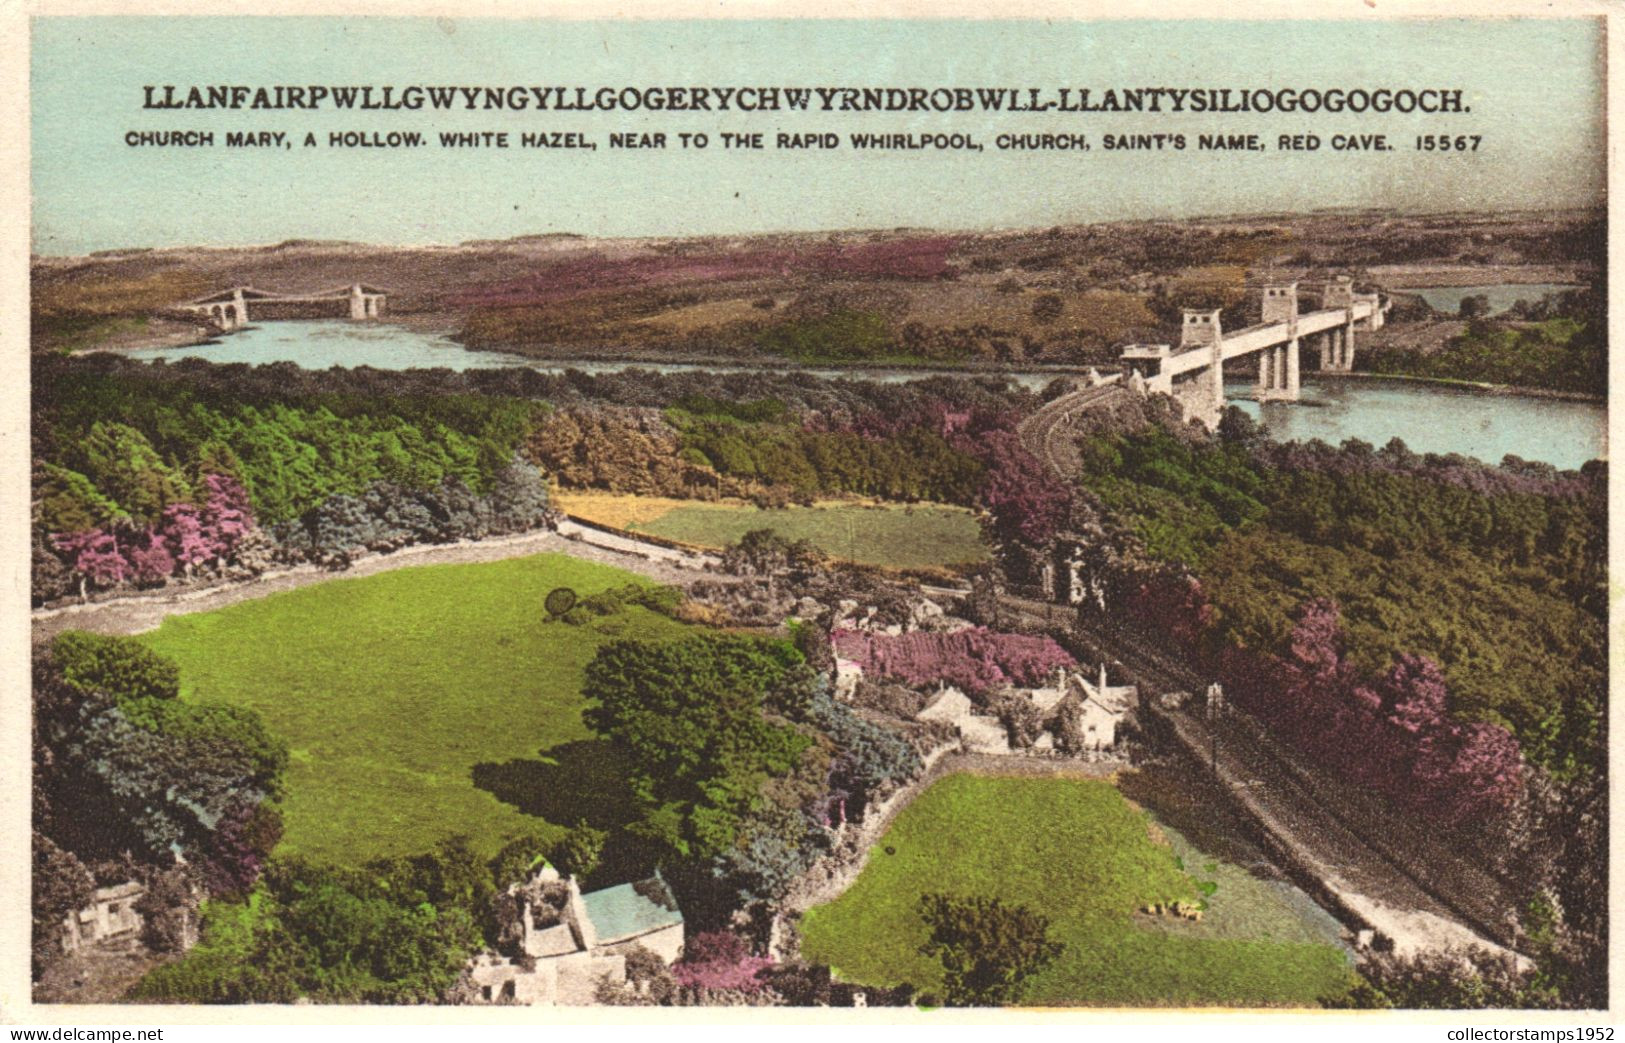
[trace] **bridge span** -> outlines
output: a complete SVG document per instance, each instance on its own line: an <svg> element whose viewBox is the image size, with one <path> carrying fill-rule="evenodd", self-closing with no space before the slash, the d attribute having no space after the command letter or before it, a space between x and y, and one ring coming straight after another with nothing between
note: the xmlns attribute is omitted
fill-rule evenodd
<svg viewBox="0 0 1625 1043"><path fill-rule="evenodd" d="M1223 364L1250 355L1258 355L1255 394L1261 400L1296 400L1300 393L1300 355L1305 343L1318 351L1321 370L1335 372L1353 369L1356 329L1376 330L1382 326L1387 306L1376 293L1356 293L1347 276L1323 284L1319 309L1300 313L1297 282L1264 286L1260 322L1233 332L1223 331L1218 309L1184 309L1178 349L1165 344L1134 344L1124 347L1121 358L1132 383L1173 396L1191 416L1213 428L1224 406Z"/></svg>
<svg viewBox="0 0 1625 1043"><path fill-rule="evenodd" d="M382 314L388 291L357 283L347 286L307 293L282 293L258 289L251 286L237 286L175 305L174 309L204 318L223 331L238 329L250 323L250 310L259 320L316 318L348 318L354 320L376 319Z"/></svg>

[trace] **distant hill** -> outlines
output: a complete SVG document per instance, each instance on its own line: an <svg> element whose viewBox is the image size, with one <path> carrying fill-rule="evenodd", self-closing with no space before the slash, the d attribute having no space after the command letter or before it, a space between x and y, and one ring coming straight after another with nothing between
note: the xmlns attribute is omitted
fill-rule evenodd
<svg viewBox="0 0 1625 1043"><path fill-rule="evenodd" d="M360 281L389 291L389 317L451 333L471 346L534 353L653 357L760 356L820 363L870 362L1111 364L1122 341L1168 336L1181 305L1246 308L1248 289L1265 280L1346 274L1444 267L1482 273L1485 281L1521 281L1516 270L1531 265L1579 282L1601 268L1605 239L1600 213L1387 216L1370 212L1319 212L969 232L903 229L691 238L593 239L562 231L424 247L377 246L336 240L292 239L271 245L112 250L75 258L33 259L35 349L98 344L102 325L120 322L125 342L143 336L138 325L179 300L240 283L287 293Z"/></svg>

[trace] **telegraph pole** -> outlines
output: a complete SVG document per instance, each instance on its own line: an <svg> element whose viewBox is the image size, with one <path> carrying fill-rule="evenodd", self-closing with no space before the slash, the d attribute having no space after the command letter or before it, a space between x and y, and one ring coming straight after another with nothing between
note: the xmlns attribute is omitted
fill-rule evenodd
<svg viewBox="0 0 1625 1043"><path fill-rule="evenodd" d="M1207 722L1209 726L1210 744L1210 756L1211 768L1217 780L1219 774L1217 763L1217 724L1222 708L1222 691L1217 683L1211 683L1207 689L1205 702Z"/></svg>

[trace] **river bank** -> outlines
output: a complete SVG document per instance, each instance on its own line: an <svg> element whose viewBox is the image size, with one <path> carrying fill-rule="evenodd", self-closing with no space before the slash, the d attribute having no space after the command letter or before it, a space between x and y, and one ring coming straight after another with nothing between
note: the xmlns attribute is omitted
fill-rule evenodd
<svg viewBox="0 0 1625 1043"><path fill-rule="evenodd" d="M1026 363L1016 365L929 359L888 358L873 360L829 360L802 362L777 356L735 356L679 351L638 351L619 348L603 350L548 346L546 355L522 354L511 348L479 348L464 346L466 350L510 354L526 363L567 367L572 363L624 366L630 368L658 368L662 366L784 373L808 372L823 376L838 371L883 374L918 374L921 379L932 376L998 379L1013 376L1050 376L1054 378L1086 379L1091 367Z"/></svg>
<svg viewBox="0 0 1625 1043"><path fill-rule="evenodd" d="M1317 372L1314 376L1320 380L1334 381L1348 379L1375 382L1388 382L1431 385L1490 395L1523 397L1606 405L1607 397L1578 392L1471 381L1449 378L1402 374L1385 374L1357 370L1337 373Z"/></svg>
<svg viewBox="0 0 1625 1043"><path fill-rule="evenodd" d="M194 357L219 364L258 364L291 362L307 370L366 367L395 370L442 368L454 370L528 368L544 372L617 373L633 367L671 373L690 371L787 375L808 374L817 378L901 382L941 376L963 379L1013 380L1036 392L1055 379L1086 380L1088 367L1033 365L1011 366L988 363L944 363L893 359L823 364L802 363L780 357L742 358L694 352L557 349L544 357L467 347L418 322L352 322L336 320L289 321L253 324L223 335L211 330L185 339L128 337L116 343L103 342L84 351L110 351L145 361L176 361Z"/></svg>
<svg viewBox="0 0 1625 1043"><path fill-rule="evenodd" d="M859 361L835 363L800 363L780 358L747 359L692 353L565 350L545 356L527 356L510 351L467 347L421 322L384 321L376 327L394 327L441 339L471 355L502 355L508 365L568 369L577 363L592 367L643 368L675 367L727 371L785 373L807 372L822 377L837 376L848 370L868 375L951 376L973 379L1020 377L1086 379L1089 367L1032 365L1014 367L991 364L890 361ZM204 330L188 331L156 326L149 331L131 331L111 341L80 350L86 353L102 351L123 354L231 345L230 336L262 330L255 324L227 334ZM1498 395L1605 404L1606 397L1579 392L1404 374L1385 374L1359 370L1346 373L1315 372L1315 377L1328 380L1346 378L1427 384Z"/></svg>
<svg viewBox="0 0 1625 1043"><path fill-rule="evenodd" d="M1584 266L1553 264L1516 264L1508 265L1486 264L1396 264L1372 266L1366 269L1366 277L1388 290L1401 291L1439 287L1465 287L1496 284L1516 284L1589 283L1596 274Z"/></svg>

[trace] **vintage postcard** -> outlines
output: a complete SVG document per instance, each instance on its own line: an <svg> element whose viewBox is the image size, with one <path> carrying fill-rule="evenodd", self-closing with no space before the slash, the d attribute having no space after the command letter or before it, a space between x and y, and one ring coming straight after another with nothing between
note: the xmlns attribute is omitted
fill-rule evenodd
<svg viewBox="0 0 1625 1043"><path fill-rule="evenodd" d="M1577 1040L1609 1039L1608 114L1612 13L1580 4L1516 14L1356 3L1237 19L1189 8L809 15L788 9L599 18L590 9L277 14L41 8L16 19L19 203L10 315L15 643L8 647L6 917L17 927L0 1012L11 1024L207 1024L421 1005L660 1021L662 1007L751 1007L785 1020L862 1007L864 1020L1235 1010L1271 1014L1454 1011L1452 1025L1547 1011Z"/></svg>

